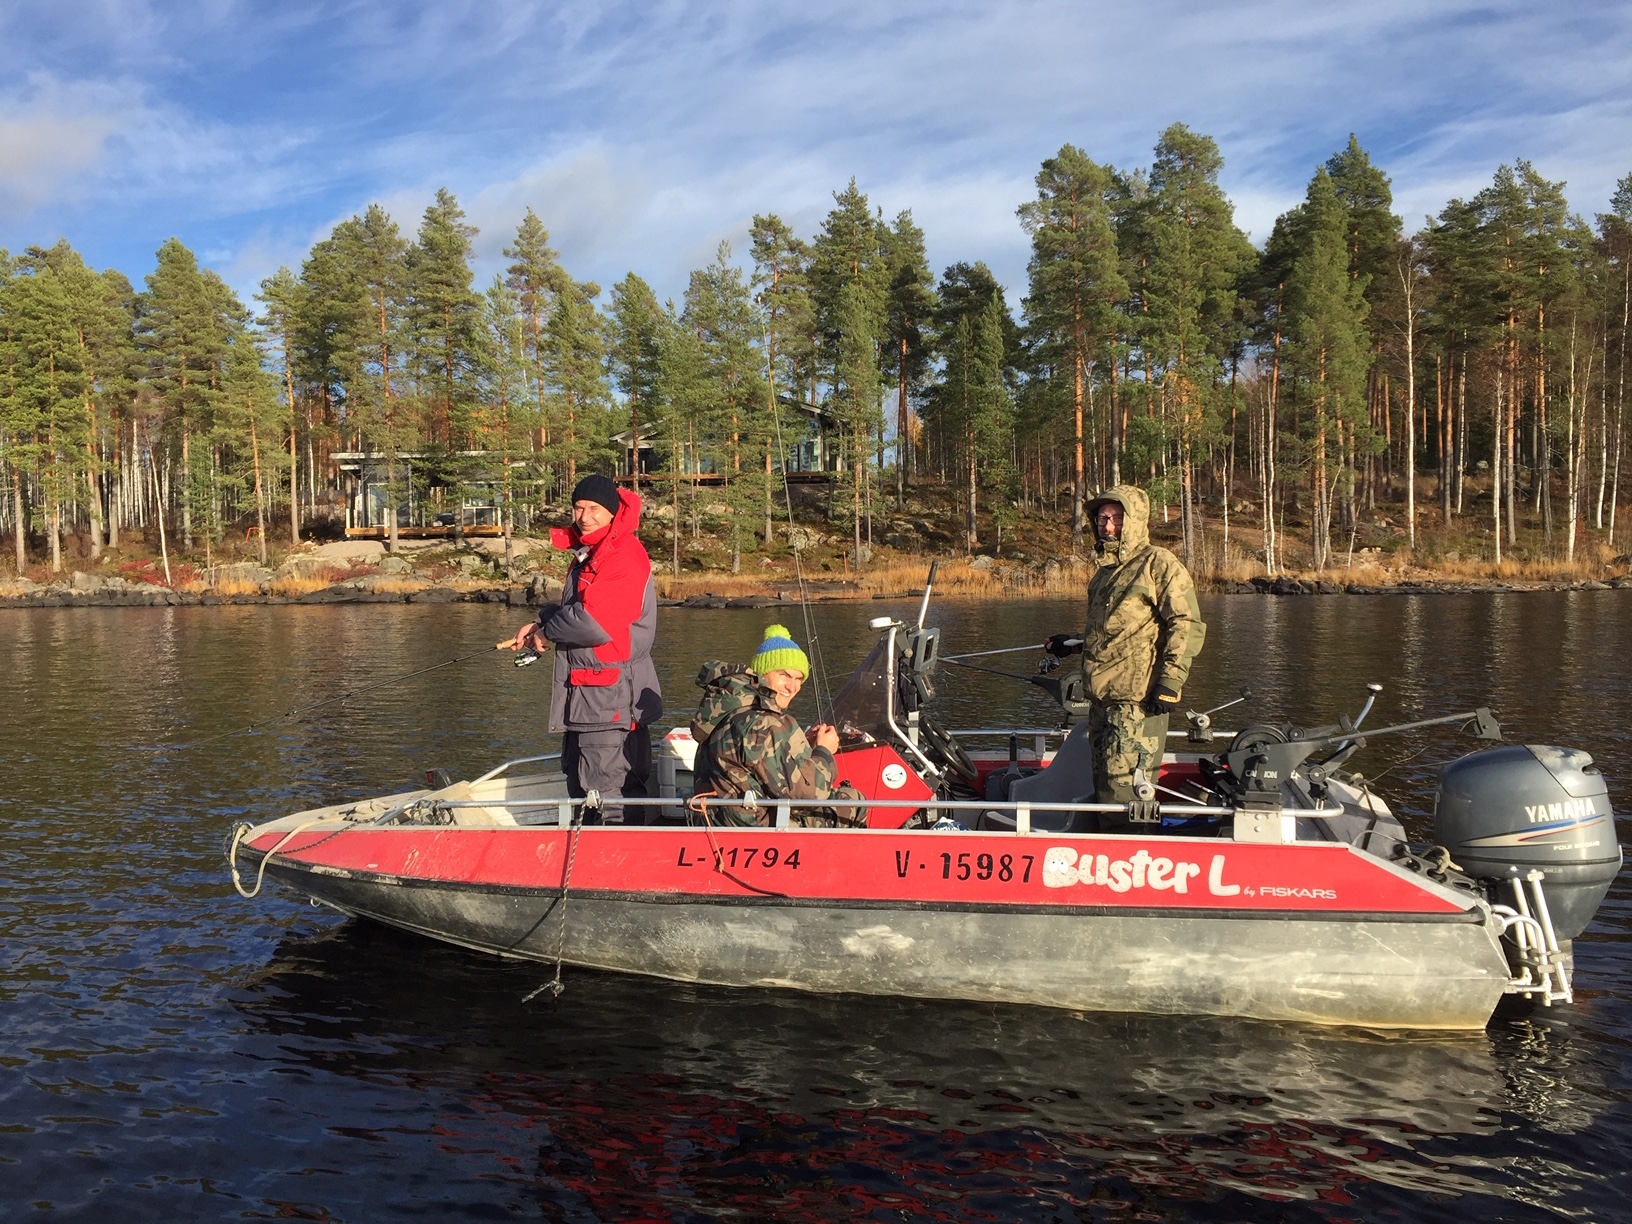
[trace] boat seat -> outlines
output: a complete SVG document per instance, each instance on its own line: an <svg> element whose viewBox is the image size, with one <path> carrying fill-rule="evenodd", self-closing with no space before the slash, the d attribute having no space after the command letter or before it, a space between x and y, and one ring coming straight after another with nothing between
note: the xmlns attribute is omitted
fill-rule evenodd
<svg viewBox="0 0 1632 1224"><path fill-rule="evenodd" d="M1068 733L1048 767L1036 773L1014 778L1009 787L1008 800L1012 803L1065 803L1079 800L1092 801L1095 794L1092 747L1087 720L1082 720ZM1050 832L1097 832L1097 824L1091 812L1043 811L1031 813L1031 824L1034 829ZM998 831L1012 831L1016 825L1013 811L993 811L981 812L976 828Z"/></svg>
<svg viewBox="0 0 1632 1224"><path fill-rule="evenodd" d="M1096 790L1093 766L1093 753L1087 720L1081 720L1066 736L1048 767L1035 774L1016 779L1010 787L1010 799L1015 802L1069 802L1075 800L1091 800Z"/></svg>

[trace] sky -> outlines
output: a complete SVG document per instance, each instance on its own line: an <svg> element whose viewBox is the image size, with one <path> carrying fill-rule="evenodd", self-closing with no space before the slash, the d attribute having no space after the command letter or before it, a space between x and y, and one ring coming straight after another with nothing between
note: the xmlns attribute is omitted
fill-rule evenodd
<svg viewBox="0 0 1632 1224"><path fill-rule="evenodd" d="M527 206L540 214L569 272L607 287L633 269L669 298L728 240L743 260L753 214L776 212L808 238L851 176L888 219L907 208L926 235L932 267L984 259L1019 305L1029 244L1015 217L1042 160L1068 142L1119 168L1148 165L1159 132L1178 121L1217 140L1238 224L1259 244L1326 158L1354 133L1388 175L1409 232L1452 198L1476 193L1501 163L1529 158L1589 221L1632 167L1632 5L1604 0L1423 0L1068 3L887 3L617 3L474 0L249 3L241 0L12 0L0 10L0 246L15 250L65 237L96 267L118 267L140 286L165 238L179 237L247 299L281 263L294 268L335 223L379 201L410 234L439 186L452 189L476 227L477 288L491 280Z"/></svg>

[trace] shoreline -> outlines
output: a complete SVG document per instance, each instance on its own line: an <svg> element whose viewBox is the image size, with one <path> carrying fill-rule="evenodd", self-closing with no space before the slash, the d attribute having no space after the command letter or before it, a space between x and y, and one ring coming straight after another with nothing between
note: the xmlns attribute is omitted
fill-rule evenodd
<svg viewBox="0 0 1632 1224"><path fill-rule="evenodd" d="M0 609L234 606L489 603L531 608L557 597L560 583L550 578L526 583L380 583L366 578L342 581L293 595L267 591L180 590L152 584L115 584L103 579L88 584L83 576L47 585L0 584ZM1390 583L1339 582L1286 576L1270 579L1261 576L1251 580L1198 582L1198 589L1205 595L1270 595L1280 597L1345 595L1500 594L1533 592L1632 590L1632 575L1609 580L1463 580L1405 579ZM757 591L690 594L683 598L658 598L658 606L697 609L755 609L800 606L799 594L780 584ZM886 601L922 598L923 588L872 592L852 582L806 582L810 602ZM1016 587L977 592L946 590L938 598L991 603L1077 596L1078 592Z"/></svg>

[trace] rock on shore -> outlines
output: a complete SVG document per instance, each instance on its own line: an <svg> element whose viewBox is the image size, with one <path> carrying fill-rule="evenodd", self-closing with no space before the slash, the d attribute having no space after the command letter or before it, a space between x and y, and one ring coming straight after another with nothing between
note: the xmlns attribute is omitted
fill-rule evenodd
<svg viewBox="0 0 1632 1224"><path fill-rule="evenodd" d="M160 585L75 571L64 581L41 585L25 578L0 584L0 608L188 606L307 604L488 602L527 606L558 599L563 588L559 579L537 574L526 585L476 582L438 583L402 578L393 573L367 574L296 594L278 593L273 584L280 575L249 562L220 568L216 576L221 586L192 590L177 590Z"/></svg>

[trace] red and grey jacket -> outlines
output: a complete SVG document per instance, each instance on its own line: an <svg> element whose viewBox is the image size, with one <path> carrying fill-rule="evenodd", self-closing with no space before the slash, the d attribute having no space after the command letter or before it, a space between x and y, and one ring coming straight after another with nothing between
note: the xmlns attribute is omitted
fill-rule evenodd
<svg viewBox="0 0 1632 1224"><path fill-rule="evenodd" d="M552 529L554 547L574 552L560 604L541 607L538 618L544 635L556 646L550 717L550 731L626 730L655 722L662 714L661 689L650 655L656 627L656 597L649 557L636 535L643 503L635 492L619 489L620 506L609 526L585 540L573 527Z"/></svg>

